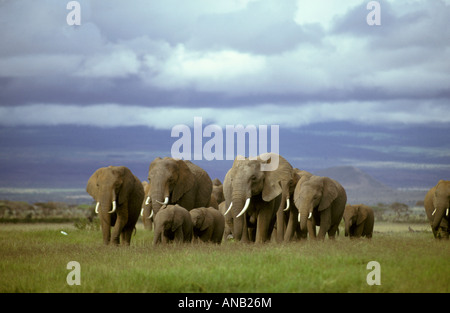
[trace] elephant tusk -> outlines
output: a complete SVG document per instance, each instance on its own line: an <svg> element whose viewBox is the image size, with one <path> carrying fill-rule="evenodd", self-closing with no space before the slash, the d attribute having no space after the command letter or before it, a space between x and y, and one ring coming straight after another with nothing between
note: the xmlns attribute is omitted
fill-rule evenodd
<svg viewBox="0 0 450 313"><path fill-rule="evenodd" d="M432 211L432 216L434 216L436 212L436 209L434 209L433 213Z"/></svg>
<svg viewBox="0 0 450 313"><path fill-rule="evenodd" d="M141 208L140 216L142 216L143 218L144 208Z"/></svg>
<svg viewBox="0 0 450 313"><path fill-rule="evenodd" d="M449 216L449 210L450 208L447 208L446 213L447 216Z"/></svg>
<svg viewBox="0 0 450 313"><path fill-rule="evenodd" d="M154 214L153 210L151 210L151 213L149 217L147 218L150 219L152 218Z"/></svg>
<svg viewBox="0 0 450 313"><path fill-rule="evenodd" d="M116 201L113 201L112 204L112 210L107 213L114 213L116 210Z"/></svg>
<svg viewBox="0 0 450 313"><path fill-rule="evenodd" d="M230 205L227 210L224 214L224 216L228 214L230 211L232 207L232 203L231 201Z"/></svg>
<svg viewBox="0 0 450 313"><path fill-rule="evenodd" d="M149 205L151 200L150 196L148 196L146 200L145 205Z"/></svg>
<svg viewBox="0 0 450 313"><path fill-rule="evenodd" d="M95 209L95 213L98 214L99 212L99 210L100 202L97 202Z"/></svg>
<svg viewBox="0 0 450 313"><path fill-rule="evenodd" d="M161 201L156 200L156 202L162 205L167 205L169 202L169 197L165 197L165 201L163 202L159 202Z"/></svg>
<svg viewBox="0 0 450 313"><path fill-rule="evenodd" d="M298 221L300 224L301 214L302 213L299 213L298 216Z"/></svg>
<svg viewBox="0 0 450 313"><path fill-rule="evenodd" d="M245 203L244 208L242 210L236 217L237 218L244 214L248 208L250 203L250 198L247 198L246 202Z"/></svg>
<svg viewBox="0 0 450 313"><path fill-rule="evenodd" d="M289 210L290 204L290 199L288 198L287 197L286 202L287 206L286 207L284 210L285 212Z"/></svg>
<svg viewBox="0 0 450 313"><path fill-rule="evenodd" d="M308 220L310 220L312 217L312 212L310 212L308 216Z"/></svg>

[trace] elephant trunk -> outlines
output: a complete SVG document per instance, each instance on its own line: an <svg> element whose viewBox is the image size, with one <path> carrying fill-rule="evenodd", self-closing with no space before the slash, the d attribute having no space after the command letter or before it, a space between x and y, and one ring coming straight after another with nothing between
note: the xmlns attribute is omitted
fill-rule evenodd
<svg viewBox="0 0 450 313"><path fill-rule="evenodd" d="M304 203L302 203L298 211L299 211L299 215L298 218L300 225L300 230L302 231L306 231L307 229L307 220L310 220L312 217L313 206L309 205L304 201Z"/></svg>
<svg viewBox="0 0 450 313"><path fill-rule="evenodd" d="M233 218L233 223L234 227L233 231L233 235L236 240L241 240L244 226L244 220L245 216L242 216L248 208L250 198L246 197L245 193L234 192L232 199L232 209L231 207Z"/></svg>
<svg viewBox="0 0 450 313"><path fill-rule="evenodd" d="M437 230L444 216L444 215L448 214L448 207L447 207L444 205L440 205L434 210L433 215L432 229Z"/></svg>
<svg viewBox="0 0 450 313"><path fill-rule="evenodd" d="M152 184L151 193L150 191L151 206L153 210L154 214L157 214L163 205L165 205L169 204L170 194L167 182L166 184Z"/></svg>
<svg viewBox="0 0 450 313"><path fill-rule="evenodd" d="M351 221L351 219L349 219L345 221L345 237L348 237L350 233Z"/></svg>

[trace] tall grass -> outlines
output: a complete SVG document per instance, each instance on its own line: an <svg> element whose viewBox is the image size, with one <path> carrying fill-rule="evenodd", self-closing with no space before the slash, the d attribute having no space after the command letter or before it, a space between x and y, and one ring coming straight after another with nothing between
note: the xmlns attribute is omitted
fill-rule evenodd
<svg viewBox="0 0 450 313"><path fill-rule="evenodd" d="M334 241L326 240L322 242L307 241L284 244L249 245L226 241L221 245L211 245L207 244L189 245L152 246L152 233L139 228L129 247L102 246L101 231L80 230L68 225L48 228L24 228L22 224L6 227L0 226L0 292L203 292L287 293L308 292L450 292L450 247L448 241L435 241L430 232L385 232L375 234L372 240L350 240L341 236ZM69 261L78 261L81 266L81 286L69 286L66 282L67 271L66 266ZM366 268L368 261L378 261L381 266L381 286L367 286L366 277L369 272ZM68 235L61 234L61 230L65 231Z"/></svg>

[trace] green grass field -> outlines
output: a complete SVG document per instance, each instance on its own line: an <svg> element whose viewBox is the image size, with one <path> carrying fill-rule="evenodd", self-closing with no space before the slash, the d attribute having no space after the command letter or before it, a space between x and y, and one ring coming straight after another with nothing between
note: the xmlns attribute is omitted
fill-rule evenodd
<svg viewBox="0 0 450 313"><path fill-rule="evenodd" d="M232 242L226 242L221 245L176 245L152 247L152 233L139 227L130 247L102 246L101 231L78 230L71 224L0 224L0 292L146 292L157 293L176 292L227 293L232 292L261 293L336 292L435 292L448 293L450 289L450 242L434 240L426 225L414 225L415 232L409 232L407 226L392 224L379 224L372 240L350 240L342 235L333 242L327 239L323 242L306 241L284 244L249 245ZM78 261L81 267L81 285L69 286L65 280L71 270L66 268L69 261ZM368 286L366 276L372 271L366 268L368 261L378 261L381 267L381 285ZM61 234L61 230L65 231L68 235Z"/></svg>

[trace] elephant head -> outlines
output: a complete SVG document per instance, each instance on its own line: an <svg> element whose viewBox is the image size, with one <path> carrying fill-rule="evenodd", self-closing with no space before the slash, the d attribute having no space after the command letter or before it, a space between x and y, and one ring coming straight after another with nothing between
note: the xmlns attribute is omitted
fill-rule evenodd
<svg viewBox="0 0 450 313"><path fill-rule="evenodd" d="M346 205L343 217L345 222L345 235L346 237L350 235L350 228L355 225L358 226L362 224L368 217L368 210L362 208L362 205Z"/></svg>
<svg viewBox="0 0 450 313"><path fill-rule="evenodd" d="M291 180L293 168L282 156L266 153L254 159L245 158L238 156L235 160L232 167L226 175L223 186L227 209L227 213L231 211L233 218L233 235L236 240L240 240L242 235L244 225L244 221L242 216L250 206L250 201L253 196L260 195L263 201L268 202L272 201L282 193L283 185ZM278 167L270 171L264 171L264 168L270 168L270 164L275 156L278 163Z"/></svg>
<svg viewBox="0 0 450 313"><path fill-rule="evenodd" d="M185 162L185 161L168 157L162 159L158 157L152 161L149 168L148 179L151 187L146 196L146 204L151 204L154 214L157 214L162 205L172 204L176 203L180 198L194 186L195 182L195 177Z"/></svg>
<svg viewBox="0 0 450 313"><path fill-rule="evenodd" d="M434 211L432 213L433 218L432 225L433 230L437 230L442 221L444 217L447 219L449 218L450 196L450 181L440 180L436 186L434 192L432 200L433 202Z"/></svg>
<svg viewBox="0 0 450 313"><path fill-rule="evenodd" d="M331 204L338 196L339 192L337 187L333 180L327 177L311 176L306 175L302 183L297 184L294 194L294 199L296 207L298 208L299 214L298 218L300 223L300 228L302 231L306 231L307 220L311 219L316 208L319 213L329 208Z"/></svg>
<svg viewBox="0 0 450 313"><path fill-rule="evenodd" d="M208 227L212 226L214 221L212 215L208 214L207 213L207 209L205 208L196 208L192 210L191 209L190 213L193 225L193 227L201 231L205 231Z"/></svg>

